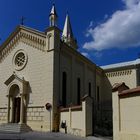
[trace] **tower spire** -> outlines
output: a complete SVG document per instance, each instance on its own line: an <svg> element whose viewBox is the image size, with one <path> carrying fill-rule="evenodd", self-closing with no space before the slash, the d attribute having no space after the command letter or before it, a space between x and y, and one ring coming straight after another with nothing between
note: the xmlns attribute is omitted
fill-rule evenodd
<svg viewBox="0 0 140 140"><path fill-rule="evenodd" d="M49 17L50 23L50 27L53 26L57 26L57 18L58 18L55 6L55 4L53 4Z"/></svg>
<svg viewBox="0 0 140 140"><path fill-rule="evenodd" d="M76 40L75 40L73 35L72 28L70 21L70 17L69 17L68 13L67 13L64 26L62 36L62 40L70 46L76 48L77 48Z"/></svg>
<svg viewBox="0 0 140 140"><path fill-rule="evenodd" d="M65 39L64 40L69 38L74 36L73 35L73 34L71 26L70 19L68 13L67 13L64 26L63 33L62 35Z"/></svg>

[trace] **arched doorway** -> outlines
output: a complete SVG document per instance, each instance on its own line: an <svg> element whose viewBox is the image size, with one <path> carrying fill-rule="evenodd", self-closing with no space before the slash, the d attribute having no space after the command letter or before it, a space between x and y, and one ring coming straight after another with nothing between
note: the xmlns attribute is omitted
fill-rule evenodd
<svg viewBox="0 0 140 140"><path fill-rule="evenodd" d="M24 77L20 77L14 73L15 74L13 74L4 82L6 86L8 86L7 92L8 94L6 95L8 99L7 117L7 123L17 123L24 124L22 123L26 124L27 114L28 96L29 98L28 94L28 90L27 92L29 83L28 81L25 81Z"/></svg>
<svg viewBox="0 0 140 140"><path fill-rule="evenodd" d="M15 85L12 85L9 91L9 95L11 99L11 103L10 106L11 110L10 113L11 119L10 119L12 123L19 123L20 121L20 114L21 102L21 98L19 92L20 94L20 90L18 85L14 84Z"/></svg>

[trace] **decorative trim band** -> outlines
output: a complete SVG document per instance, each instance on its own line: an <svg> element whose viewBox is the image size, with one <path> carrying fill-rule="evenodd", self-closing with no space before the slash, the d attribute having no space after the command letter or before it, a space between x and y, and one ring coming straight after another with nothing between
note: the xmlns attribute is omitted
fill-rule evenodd
<svg viewBox="0 0 140 140"><path fill-rule="evenodd" d="M111 72L106 73L106 76L109 77L114 77L127 75L131 75L132 74L132 70L125 70L121 71Z"/></svg>
<svg viewBox="0 0 140 140"><path fill-rule="evenodd" d="M43 37L38 36L27 32L21 30L19 33L17 33L13 39L0 51L0 61L1 63L3 59L4 60L5 57L8 56L8 55L15 47L19 42L20 41L22 41L24 43L34 47L35 48L36 48L41 51L45 51L46 41L47 40Z"/></svg>

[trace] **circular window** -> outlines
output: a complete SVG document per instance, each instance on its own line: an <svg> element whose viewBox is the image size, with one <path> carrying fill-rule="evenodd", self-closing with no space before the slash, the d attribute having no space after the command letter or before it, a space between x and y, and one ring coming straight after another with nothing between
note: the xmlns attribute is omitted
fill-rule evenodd
<svg viewBox="0 0 140 140"><path fill-rule="evenodd" d="M20 50L16 52L13 59L13 63L16 70L20 70L24 68L27 62L27 57L26 53L22 50Z"/></svg>
<svg viewBox="0 0 140 140"><path fill-rule="evenodd" d="M15 65L19 67L23 65L24 65L25 61L25 54L21 52L17 54L15 60Z"/></svg>

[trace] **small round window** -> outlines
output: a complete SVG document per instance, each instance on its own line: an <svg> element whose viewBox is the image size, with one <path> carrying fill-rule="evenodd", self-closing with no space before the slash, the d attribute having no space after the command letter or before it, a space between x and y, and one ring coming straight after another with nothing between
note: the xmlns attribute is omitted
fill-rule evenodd
<svg viewBox="0 0 140 140"><path fill-rule="evenodd" d="M16 70L20 70L24 68L27 62L27 57L26 53L22 50L19 50L19 52L18 50L14 56L13 63Z"/></svg>
<svg viewBox="0 0 140 140"><path fill-rule="evenodd" d="M25 54L22 52L21 52L17 54L15 60L15 65L19 67L24 65L25 61Z"/></svg>

